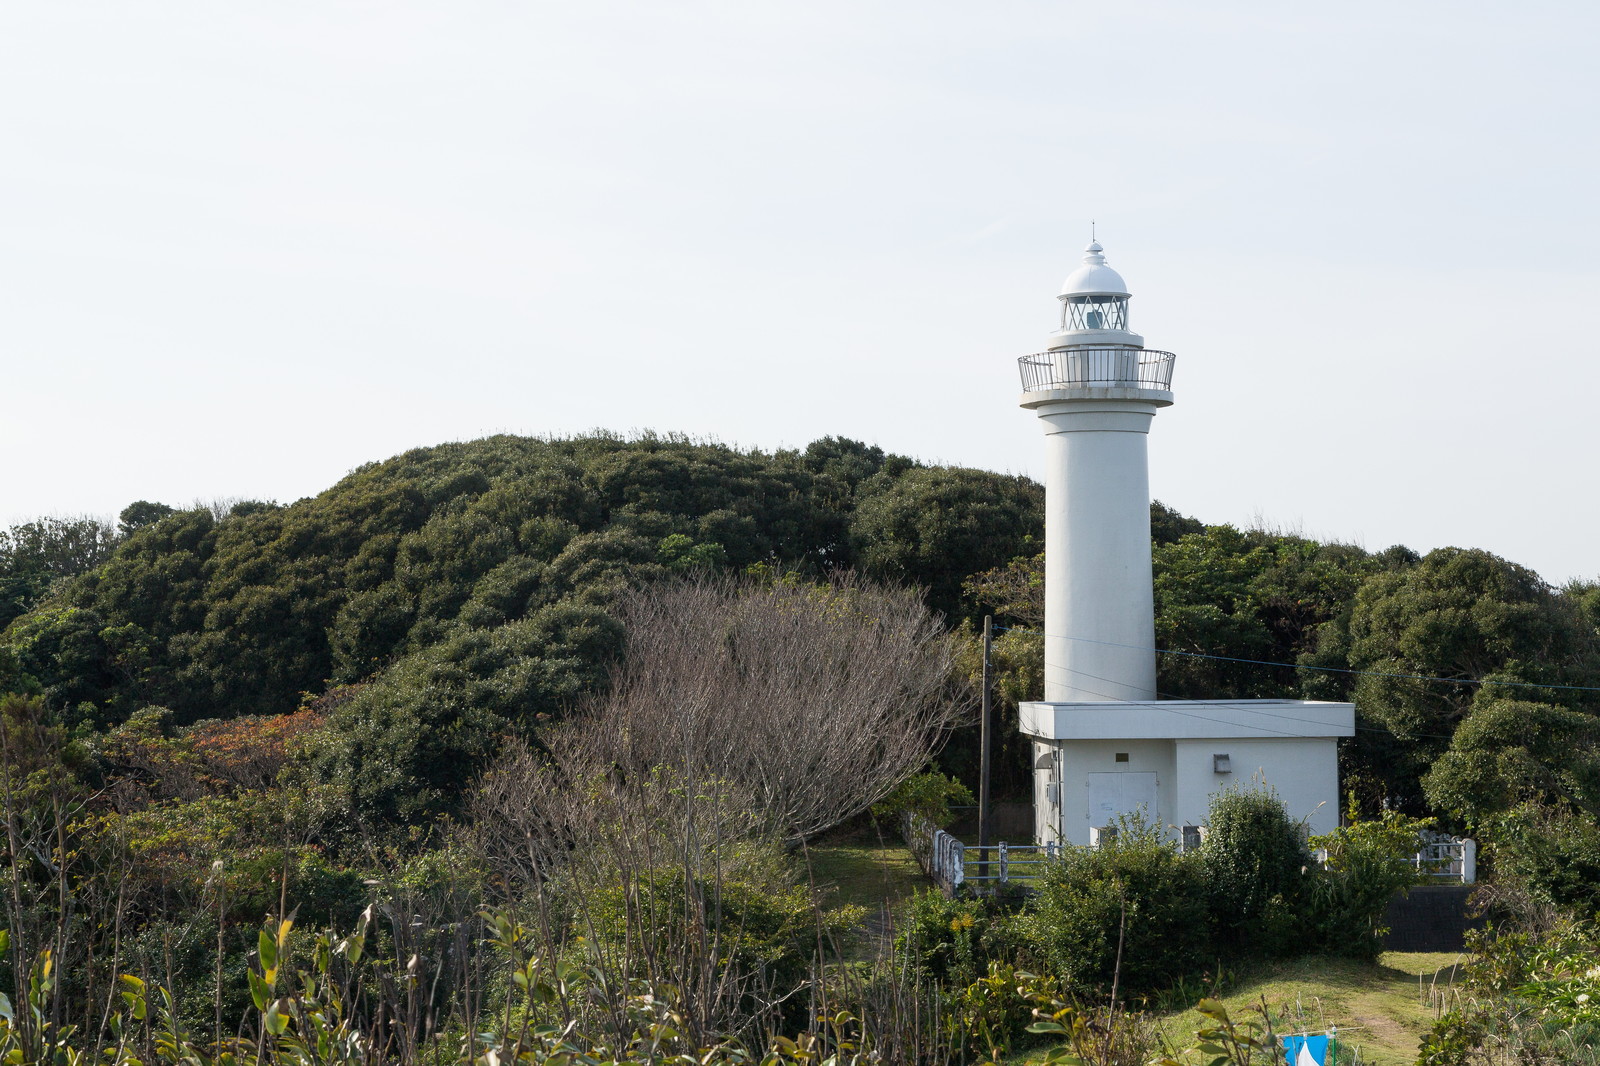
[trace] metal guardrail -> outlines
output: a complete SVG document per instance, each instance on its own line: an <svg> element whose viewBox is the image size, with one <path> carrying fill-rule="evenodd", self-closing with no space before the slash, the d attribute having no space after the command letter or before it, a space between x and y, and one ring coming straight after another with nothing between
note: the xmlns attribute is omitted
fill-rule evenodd
<svg viewBox="0 0 1600 1066"><path fill-rule="evenodd" d="M1000 842L986 849L966 844L941 829L933 832L927 865L929 876L947 891L953 892L962 885L982 886L1032 881L1041 875L1045 866L1060 855L1062 846L1054 843L1043 845L1023 845Z"/></svg>
<svg viewBox="0 0 1600 1066"><path fill-rule="evenodd" d="M987 849L971 846L966 848L968 870L964 880L975 884L987 882L998 884L1033 880L1042 874L1044 866L1059 856L1062 846L1055 843L1043 845L1028 845L1010 844L1003 841ZM984 849L991 853L986 864L983 855Z"/></svg>
<svg viewBox="0 0 1600 1066"><path fill-rule="evenodd" d="M905 835L913 854L930 877L946 892L953 893L964 884L978 886L1031 881L1041 874L1045 865L1061 854L1063 844L1025 845L1001 842L988 848L989 855L986 864L983 858L984 849L968 844L908 811L904 825Z"/></svg>
<svg viewBox="0 0 1600 1066"><path fill-rule="evenodd" d="M1024 391L1041 391L1117 387L1169 391L1175 357L1171 352L1132 348L1087 347L1056 350L1020 357L1018 361Z"/></svg>

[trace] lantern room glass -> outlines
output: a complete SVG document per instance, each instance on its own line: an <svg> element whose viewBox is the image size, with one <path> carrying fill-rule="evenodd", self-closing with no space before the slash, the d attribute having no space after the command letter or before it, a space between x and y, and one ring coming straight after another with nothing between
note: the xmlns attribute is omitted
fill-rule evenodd
<svg viewBox="0 0 1600 1066"><path fill-rule="evenodd" d="M1063 299L1062 330L1117 330L1124 331L1128 330L1127 296L1099 295L1072 295Z"/></svg>

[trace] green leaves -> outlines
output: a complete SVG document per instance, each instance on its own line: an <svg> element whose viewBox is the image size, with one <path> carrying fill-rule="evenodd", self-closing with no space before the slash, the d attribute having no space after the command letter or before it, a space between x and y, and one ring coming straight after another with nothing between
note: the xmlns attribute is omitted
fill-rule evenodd
<svg viewBox="0 0 1600 1066"><path fill-rule="evenodd" d="M1049 867L1039 885L1033 929L1035 948L1066 979L1079 988L1109 990L1116 975L1120 941L1121 966L1119 990L1132 996L1168 985L1176 975L1197 972L1206 961L1210 946L1203 870L1193 854L1181 854L1154 829L1131 820L1121 823L1115 842L1095 849L1069 848Z"/></svg>
<svg viewBox="0 0 1600 1066"><path fill-rule="evenodd" d="M259 974L253 970L248 972L252 1000L258 1010L266 1012L276 993L279 963L294 923L289 919L283 919L274 926L269 925L258 932L257 943L257 955L261 970Z"/></svg>
<svg viewBox="0 0 1600 1066"><path fill-rule="evenodd" d="M1201 1059L1208 1066L1249 1066L1258 1062L1264 1066L1274 1066L1282 1060L1282 1054L1264 998L1259 1007L1248 1008L1255 1017L1242 1022L1234 1020L1223 1003L1213 998L1201 999L1194 1009L1211 1023L1198 1029L1190 1050L1211 1058ZM1158 1060L1157 1066L1178 1066L1178 1062L1168 1056Z"/></svg>
<svg viewBox="0 0 1600 1066"><path fill-rule="evenodd" d="M258 933L258 955L264 974L269 976L275 973L277 965L277 941L269 935L268 930L264 929Z"/></svg>
<svg viewBox="0 0 1600 1066"><path fill-rule="evenodd" d="M1278 954L1293 945L1280 942L1287 936L1292 941L1293 916L1297 908L1302 872L1312 860L1300 840L1299 827L1290 819L1282 801L1272 790L1238 788L1217 793L1211 802L1207 819L1208 831L1199 856L1205 870L1212 917L1224 947L1242 954Z"/></svg>
<svg viewBox="0 0 1600 1066"><path fill-rule="evenodd" d="M373 906L369 905L362 912L358 920L356 929L350 936L339 942L337 953L353 966L359 964L362 957L368 931L373 915Z"/></svg>
<svg viewBox="0 0 1600 1066"><path fill-rule="evenodd" d="M914 468L892 476L883 472L862 483L858 492L860 500L851 522L851 541L862 569L874 576L891 581L929 586L928 604L952 618L970 614L970 606L963 598L963 583L971 575L1007 564L1019 556L1031 556L1041 548L1043 533L1043 488L1029 479L960 468Z"/></svg>
<svg viewBox="0 0 1600 1066"><path fill-rule="evenodd" d="M247 972L251 990L252 1000L257 1010L265 1011L272 999L273 988L264 978L253 970Z"/></svg>
<svg viewBox="0 0 1600 1066"><path fill-rule="evenodd" d="M145 982L136 976L126 974L119 976L118 983L121 989L119 995L127 1011L135 1020L143 1021L148 1018L148 1005L145 995Z"/></svg>

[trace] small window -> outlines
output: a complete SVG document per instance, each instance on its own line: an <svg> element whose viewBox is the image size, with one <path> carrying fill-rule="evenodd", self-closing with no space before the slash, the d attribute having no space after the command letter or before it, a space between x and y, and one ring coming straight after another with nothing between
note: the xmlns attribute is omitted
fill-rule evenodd
<svg viewBox="0 0 1600 1066"><path fill-rule="evenodd" d="M1117 826L1105 826L1101 827L1092 827L1090 831L1090 843L1092 847L1098 847L1110 844L1116 840L1118 831Z"/></svg>
<svg viewBox="0 0 1600 1066"><path fill-rule="evenodd" d="M1115 762L1120 763L1125 763L1129 762L1129 753L1123 752L1117 752L1114 757Z"/></svg>
<svg viewBox="0 0 1600 1066"><path fill-rule="evenodd" d="M1186 852L1197 850L1203 842L1203 830L1201 826L1195 825L1186 825L1181 828L1181 849Z"/></svg>
<svg viewBox="0 0 1600 1066"><path fill-rule="evenodd" d="M1224 774L1231 773L1231 764L1230 755L1225 753L1217 753L1213 755L1213 768L1215 773Z"/></svg>

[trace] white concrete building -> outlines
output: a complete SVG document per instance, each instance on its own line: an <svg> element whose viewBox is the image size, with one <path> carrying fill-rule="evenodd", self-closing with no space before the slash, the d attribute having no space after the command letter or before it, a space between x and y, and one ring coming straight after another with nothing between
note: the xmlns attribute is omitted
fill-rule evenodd
<svg viewBox="0 0 1600 1066"><path fill-rule="evenodd" d="M1023 386L1021 405L1038 415L1046 436L1046 596L1044 701L1021 705L1021 730L1033 738L1037 841L1091 844L1119 815L1136 813L1176 834L1203 826L1213 794L1229 787L1265 784L1276 790L1292 815L1318 833L1336 828L1340 809L1335 738L1354 735L1352 704L1284 700L1163 700L1157 699L1147 453L1148 432L1158 409L1172 404L1173 353L1149 350L1129 326L1127 288L1121 276L1106 263L1099 243L1089 244L1083 265L1068 277L1061 294L1060 328L1049 337L1048 351L1019 359Z"/></svg>

